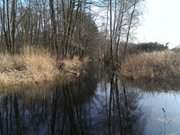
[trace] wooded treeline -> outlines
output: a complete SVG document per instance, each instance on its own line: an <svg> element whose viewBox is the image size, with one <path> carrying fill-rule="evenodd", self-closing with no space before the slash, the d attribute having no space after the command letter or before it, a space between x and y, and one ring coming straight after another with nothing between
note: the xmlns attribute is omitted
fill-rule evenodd
<svg viewBox="0 0 180 135"><path fill-rule="evenodd" d="M20 49L26 46L40 47L44 47L49 49L53 52L60 56L75 55L94 54L95 51L99 52L99 50L108 50L111 57L118 57L120 53L125 55L127 46L132 32L132 28L136 26L139 14L139 6L140 0L72 0L1 0L0 5L0 48L1 52L10 52L11 54L18 53ZM106 14L100 14L104 16L105 20L100 20L105 26L103 30L96 25L94 17L98 16L91 11L94 7L98 7L99 12L106 10ZM119 47L122 42L126 43L124 49L121 53ZM104 41L106 42L99 42Z"/></svg>
<svg viewBox="0 0 180 135"><path fill-rule="evenodd" d="M89 6L86 6L87 1L75 0L15 0L2 0L0 3L0 31L1 29L0 38L0 45L1 51L7 51L11 53L15 53L18 52L18 49L28 45L37 47L40 46L46 47L52 50L58 54L66 55L69 53L82 53L85 48L89 45L92 40L96 35L98 31L94 21L91 16L86 10Z"/></svg>

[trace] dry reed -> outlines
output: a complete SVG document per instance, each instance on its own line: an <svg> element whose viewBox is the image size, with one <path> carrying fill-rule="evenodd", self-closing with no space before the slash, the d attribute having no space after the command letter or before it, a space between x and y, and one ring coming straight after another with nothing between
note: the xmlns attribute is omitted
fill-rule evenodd
<svg viewBox="0 0 180 135"><path fill-rule="evenodd" d="M126 77L134 79L147 78L162 78L176 76L180 74L180 55L172 51L158 51L160 52L143 53L136 55L132 55L127 57L126 61L122 64L121 70L121 74Z"/></svg>

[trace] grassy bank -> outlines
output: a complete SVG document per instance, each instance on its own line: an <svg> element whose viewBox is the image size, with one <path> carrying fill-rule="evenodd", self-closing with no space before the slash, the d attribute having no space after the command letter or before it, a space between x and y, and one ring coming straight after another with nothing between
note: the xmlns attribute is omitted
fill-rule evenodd
<svg viewBox="0 0 180 135"><path fill-rule="evenodd" d="M35 49L25 48L20 54L14 55L4 54L0 54L0 87L7 87L23 85L37 85L41 84L45 82L51 82L58 78L64 79L65 78L71 78L80 74L80 71L84 61L79 60L78 56L73 58L74 59L68 59L68 58L61 60L59 60L57 64L56 60L57 59L53 56L47 51L43 49Z"/></svg>
<svg viewBox="0 0 180 135"><path fill-rule="evenodd" d="M121 70L121 74L126 77L128 78L135 79L142 79L146 78L150 79L157 78L178 77L179 77L180 73L180 56L179 54L172 51L158 51L160 52L155 51L157 52L143 53L137 54L128 56L126 60L122 65Z"/></svg>

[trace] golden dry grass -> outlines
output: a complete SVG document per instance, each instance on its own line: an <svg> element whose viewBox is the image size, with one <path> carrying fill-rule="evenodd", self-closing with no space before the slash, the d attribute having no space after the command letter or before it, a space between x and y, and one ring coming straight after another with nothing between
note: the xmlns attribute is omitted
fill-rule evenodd
<svg viewBox="0 0 180 135"><path fill-rule="evenodd" d="M134 79L147 78L162 78L175 76L179 75L180 71L180 56L176 53L172 51L162 51L158 52L144 53L141 54L128 56L126 60L122 65L121 70L121 74L126 77Z"/></svg>
<svg viewBox="0 0 180 135"><path fill-rule="evenodd" d="M71 79L80 75L81 70L85 63L89 62L87 58L80 60L80 58L76 56L72 59L68 58L63 59L58 62L56 62L56 58L49 53L49 51L42 48L40 49L28 47L27 47L22 50L20 54L16 55L4 54L0 54L0 88L14 87L19 86L23 87L24 86L37 86L42 85L47 82L49 83L54 81L58 81L62 79ZM60 64L62 64L62 65L61 69L59 68Z"/></svg>
<svg viewBox="0 0 180 135"><path fill-rule="evenodd" d="M87 57L85 57L81 59L77 56L72 57L74 58L64 58L64 59L60 61L58 65L62 65L61 71L60 69L62 75L60 76L63 76L65 79L70 81L71 80L75 78L80 76L80 75L84 70L87 65L88 61L89 63L89 58Z"/></svg>
<svg viewBox="0 0 180 135"><path fill-rule="evenodd" d="M34 48L34 53L29 53L25 52L21 54L15 55L14 56L7 54L0 54L0 82L1 86L16 85L21 84L37 83L45 81L52 81L54 78L58 73L59 72L57 68L56 63L53 57L47 52L44 51L46 50L41 51L36 49L36 51Z"/></svg>

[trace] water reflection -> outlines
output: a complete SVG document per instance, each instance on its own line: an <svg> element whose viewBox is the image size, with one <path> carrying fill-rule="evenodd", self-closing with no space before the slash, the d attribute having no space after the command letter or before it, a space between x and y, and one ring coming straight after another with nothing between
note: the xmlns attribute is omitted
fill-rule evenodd
<svg viewBox="0 0 180 135"><path fill-rule="evenodd" d="M132 134L136 135L141 135L143 132L144 124L141 124L145 122L145 120L143 114L140 107L139 108L138 102L141 97L138 93L134 91L130 91L127 89L126 82L122 80L119 80L117 76L113 76L111 80L110 90L109 103L109 122L112 123L109 127L110 129L110 134L115 134L113 126L113 125L118 127L116 129L120 134L127 135ZM117 124L119 121L119 126L117 126Z"/></svg>
<svg viewBox="0 0 180 135"><path fill-rule="evenodd" d="M96 73L93 67L91 67L87 74L82 76L75 81L69 83L61 84L57 83L46 88L40 89L30 89L24 90L2 91L0 94L0 134L3 135L150 135L154 134L163 135L178 135L180 131L178 127L180 119L179 115L180 113L180 108L176 107L180 105L180 100L178 91L178 87L172 87L172 85L164 85L167 83L153 82L139 82L137 83L125 81L124 79L120 79L117 75L109 71L107 75L103 71Z"/></svg>
<svg viewBox="0 0 180 135"><path fill-rule="evenodd" d="M178 79L173 79L175 80L169 79L165 80L155 79L150 80L152 79L148 80L126 80L126 83L129 84L127 85L132 87L135 88L139 88L145 91L151 91L149 92L155 91L153 92L160 91L158 92L163 91L170 91L168 90L179 91L180 89L180 83L179 85L180 80Z"/></svg>
<svg viewBox="0 0 180 135"><path fill-rule="evenodd" d="M40 135L44 135L51 134L49 135L64 134L82 134L84 129L83 121L86 122L84 119L86 115L83 105L95 94L96 85L97 83L95 78L87 81L86 82L86 78L83 78L84 83L82 84L80 79L75 82L71 82L70 84L66 85L59 86L58 84L50 89L46 90L40 89L39 92L35 92L26 90L22 91L22 90L11 93L12 92L3 93L1 94L0 103L0 131L2 135L11 135L13 134L20 135L27 134L25 135L35 134Z"/></svg>
<svg viewBox="0 0 180 135"><path fill-rule="evenodd" d="M10 92L2 92L0 96L0 131L1 135L70 135L89 135L87 134L94 135L133 135L139 135L143 133L144 124L141 124L145 121L143 116L144 116L138 104L138 100L142 97L138 93L131 91L130 92L126 90L126 84L118 79L114 74L111 78L106 80L99 81L96 74L92 75L84 76L69 84L63 85L56 84L48 89L40 89L35 91L31 90L22 90Z"/></svg>

